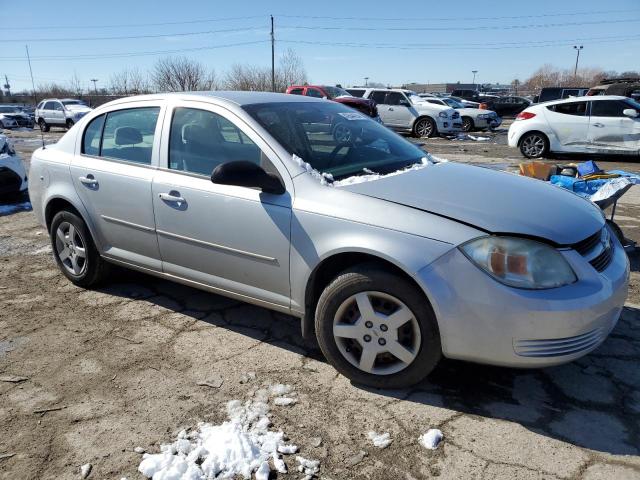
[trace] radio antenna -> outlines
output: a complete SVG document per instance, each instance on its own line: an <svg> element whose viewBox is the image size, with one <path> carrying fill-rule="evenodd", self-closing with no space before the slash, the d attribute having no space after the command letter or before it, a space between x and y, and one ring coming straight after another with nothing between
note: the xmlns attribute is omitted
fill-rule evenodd
<svg viewBox="0 0 640 480"><path fill-rule="evenodd" d="M25 45L26 53L29 67L31 80L32 83L33 95L36 109L38 103L37 98L34 80L32 69L29 52L28 45ZM41 134L42 148L45 149L45 144L44 135L42 130L42 128L40 132Z"/></svg>

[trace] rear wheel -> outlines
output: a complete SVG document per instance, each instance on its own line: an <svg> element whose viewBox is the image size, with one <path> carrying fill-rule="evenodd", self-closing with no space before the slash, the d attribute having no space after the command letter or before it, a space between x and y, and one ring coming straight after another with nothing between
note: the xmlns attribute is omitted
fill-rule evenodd
<svg viewBox="0 0 640 480"><path fill-rule="evenodd" d="M74 123L74 121L70 119L67 119L66 122L66 127L67 129L71 129L73 127Z"/></svg>
<svg viewBox="0 0 640 480"><path fill-rule="evenodd" d="M50 126L46 123L44 119L39 119L38 123L41 131L43 132L47 132L50 130Z"/></svg>
<svg viewBox="0 0 640 480"><path fill-rule="evenodd" d="M72 212L64 210L56 214L51 222L50 237L55 259L62 273L74 284L83 287L89 287L97 284L108 276L108 265L99 254L84 221L79 216Z"/></svg>
<svg viewBox="0 0 640 480"><path fill-rule="evenodd" d="M425 378L437 364L441 356L440 335L435 317L423 293L402 277L386 272L374 265L357 267L344 272L330 283L320 296L316 310L316 331L320 347L328 361L342 374L357 383L379 388L403 388L414 384Z"/></svg>
<svg viewBox="0 0 640 480"><path fill-rule="evenodd" d="M474 128L474 123L472 118L464 116L466 117L462 117L462 130L465 132L469 132L473 130Z"/></svg>
<svg viewBox="0 0 640 480"><path fill-rule="evenodd" d="M414 129L414 134L418 137L433 137L437 132L437 128L435 122L429 117L419 119L415 124Z"/></svg>
<svg viewBox="0 0 640 480"><path fill-rule="evenodd" d="M523 155L528 158L541 158L549 152L549 142L547 138L544 134L537 132L530 132L523 136L520 142L520 150Z"/></svg>

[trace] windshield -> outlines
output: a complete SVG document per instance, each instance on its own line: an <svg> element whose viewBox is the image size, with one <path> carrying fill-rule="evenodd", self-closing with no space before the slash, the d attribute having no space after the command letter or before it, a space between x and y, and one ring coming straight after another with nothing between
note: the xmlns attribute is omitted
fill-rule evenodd
<svg viewBox="0 0 640 480"><path fill-rule="evenodd" d="M425 98L421 97L417 94L414 92L409 92L405 94L413 104L426 102Z"/></svg>
<svg viewBox="0 0 640 480"><path fill-rule="evenodd" d="M326 86L321 87L325 90L328 95L330 99L332 99L343 96L347 96L351 97L352 95L350 93L340 87Z"/></svg>
<svg viewBox="0 0 640 480"><path fill-rule="evenodd" d="M385 174L422 162L422 158L426 157L426 153L419 148L370 118L343 105L331 102L322 103L310 102L281 102L249 105L242 107L261 125L291 154L295 154L320 172L330 174L336 179L357 175L374 173Z"/></svg>
<svg viewBox="0 0 640 480"><path fill-rule="evenodd" d="M61 102L66 106L73 105L78 105L85 106L87 105L83 102L78 100L65 100Z"/></svg>
<svg viewBox="0 0 640 480"><path fill-rule="evenodd" d="M628 104L633 108L639 111L640 111L640 102L636 101L635 99L629 98L624 101Z"/></svg>
<svg viewBox="0 0 640 480"><path fill-rule="evenodd" d="M5 106L0 106L0 113L21 113L19 109L17 107Z"/></svg>
<svg viewBox="0 0 640 480"><path fill-rule="evenodd" d="M450 106L457 109L458 108L464 108L464 105L457 101L457 100L450 98L443 98L442 100L449 106Z"/></svg>

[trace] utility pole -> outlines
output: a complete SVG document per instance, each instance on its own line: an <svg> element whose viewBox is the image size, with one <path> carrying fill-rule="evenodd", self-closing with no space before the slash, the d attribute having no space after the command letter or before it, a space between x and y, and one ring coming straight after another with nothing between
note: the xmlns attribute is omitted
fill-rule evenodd
<svg viewBox="0 0 640 480"><path fill-rule="evenodd" d="M574 45L573 48L577 51L577 55L576 60L574 71L574 79L577 75L578 62L579 60L580 52L583 48L583 45L577 46Z"/></svg>
<svg viewBox="0 0 640 480"><path fill-rule="evenodd" d="M369 77L364 77L365 83L365 87L369 86L368 85L368 81Z"/></svg>
<svg viewBox="0 0 640 480"><path fill-rule="evenodd" d="M478 72L478 70L474 70L472 71L473 75L473 82L472 82L474 86L474 89L476 89L475 78L476 80L476 75Z"/></svg>
<svg viewBox="0 0 640 480"><path fill-rule="evenodd" d="M91 83L92 81L94 85L94 91L96 95L98 94L97 89L96 82L97 84L98 79L93 78L95 79L90 79Z"/></svg>
<svg viewBox="0 0 640 480"><path fill-rule="evenodd" d="M37 99L35 86L30 58L28 47L28 45L25 45L26 53L29 67L30 71L30 75L32 84L33 91L34 103L37 105L38 102Z"/></svg>
<svg viewBox="0 0 640 480"><path fill-rule="evenodd" d="M274 25L274 20L273 15L270 16L271 24L271 65L272 87L272 91L274 92L276 91L275 82L275 48Z"/></svg>

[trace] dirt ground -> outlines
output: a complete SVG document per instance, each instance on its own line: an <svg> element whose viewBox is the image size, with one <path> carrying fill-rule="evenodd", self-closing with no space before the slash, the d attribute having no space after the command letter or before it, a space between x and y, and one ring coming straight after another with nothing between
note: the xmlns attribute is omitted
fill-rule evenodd
<svg viewBox="0 0 640 480"><path fill-rule="evenodd" d="M78 479L81 465L91 463L90 479L142 479L137 470L141 457L134 447L157 453L161 444L173 441L178 430L192 428L202 421L219 423L225 420L225 404L232 399L249 400L258 388L280 383L293 385L299 401L294 406L272 406L272 423L300 447L302 457L321 460L320 479L585 479L640 479L640 255L632 254L631 291L620 320L608 340L593 353L568 365L540 370L512 370L444 360L426 382L409 390L376 392L353 385L326 363L315 344L301 340L298 321L284 315L136 273L119 271L108 285L95 291L75 288L58 271L51 256L47 234L28 210L0 217L0 479ZM491 141L428 139L425 148L439 157L509 169L521 161L518 151L506 147L506 129L490 135ZM640 242L640 187L633 187L620 203L615 217L627 236ZM24 159L40 144L39 131L10 133ZM445 439L433 452L419 445L418 437L432 427L441 429ZM370 431L389 432L393 441L387 449L376 449L366 435ZM640 164L605 158L599 165L640 171ZM292 456L285 458L292 473L277 475L283 479L300 478ZM63 131L46 133L46 142L53 142ZM197 385L214 377L214 387ZM25 377L22 381L6 381L9 376Z"/></svg>

